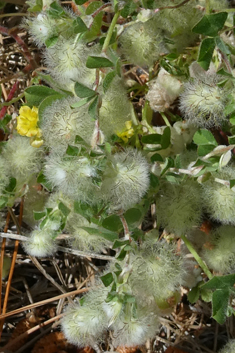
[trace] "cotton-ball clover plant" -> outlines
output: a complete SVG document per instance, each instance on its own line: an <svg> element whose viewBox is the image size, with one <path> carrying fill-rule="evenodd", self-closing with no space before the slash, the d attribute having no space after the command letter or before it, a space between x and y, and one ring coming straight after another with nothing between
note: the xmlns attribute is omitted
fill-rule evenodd
<svg viewBox="0 0 235 353"><path fill-rule="evenodd" d="M95 283L87 294L66 307L60 324L68 341L80 347L89 346L99 350L109 339L113 347L142 345L149 339L154 339L162 316L170 313L181 299L181 285L189 295L189 300L193 302L193 293L199 293L203 285L209 285L214 276L209 269L223 273L219 280L226 284L226 274L233 275L233 247L229 245L232 240L235 211L233 153L235 144L234 115L234 80L230 57L233 52L232 43L223 40L223 33L232 32L231 18L227 21L226 2L209 1L152 0L148 1L76 2L70 3L30 0L29 17L22 22L31 38L41 51L44 67L35 70L35 76L26 90L17 118L8 126L9 135L0 147L0 207L17 205L19 198L25 195L26 215L23 219L31 231L23 246L27 254L38 257L53 256L66 245L71 253L104 258L108 262L102 265L102 271L97 271ZM203 233L201 225L210 219L213 232ZM212 316L221 323L229 312L227 299L223 319ZM65 233L68 241L59 243L60 233Z"/></svg>
<svg viewBox="0 0 235 353"><path fill-rule="evenodd" d="M218 352L221 353L233 353L235 348L235 340L233 339L232 339Z"/></svg>
<svg viewBox="0 0 235 353"><path fill-rule="evenodd" d="M192 81L184 84L184 90L180 97L180 108L185 119L189 119L190 122L199 127L206 127L221 126L222 123L226 121L226 117L225 108L228 101L228 93L224 87L222 88L218 86L218 77L212 74L212 75L205 73L204 80L196 78Z"/></svg>
<svg viewBox="0 0 235 353"><path fill-rule="evenodd" d="M234 173L235 170L233 166L227 166L219 171L213 172L211 177L206 181L202 185L203 188L202 197L203 204L206 210L209 214L211 218L220 222L223 224L235 224L234 215L235 210L235 206L234 202L235 194L234 188L230 187L229 181L234 178L235 174Z"/></svg>
<svg viewBox="0 0 235 353"><path fill-rule="evenodd" d="M104 173L104 177L102 186L102 190L104 197L110 204L111 208L119 210L126 210L138 203L148 190L149 184L149 168L148 163L142 153L131 148L129 148L124 151L116 153L110 157L107 163L107 167Z"/></svg>
<svg viewBox="0 0 235 353"><path fill-rule="evenodd" d="M191 229L200 225L202 214L202 193L201 186L195 181L191 179L186 180L173 183L166 182L161 185L159 192L157 196L157 203L158 207L156 207L157 221L169 232L173 232L179 236L186 233Z"/></svg>
<svg viewBox="0 0 235 353"><path fill-rule="evenodd" d="M214 271L219 272L223 274L230 273L234 273L234 243L235 227L228 225L223 225L211 231L210 240L205 244L203 249L202 256L206 262L208 266L214 270Z"/></svg>

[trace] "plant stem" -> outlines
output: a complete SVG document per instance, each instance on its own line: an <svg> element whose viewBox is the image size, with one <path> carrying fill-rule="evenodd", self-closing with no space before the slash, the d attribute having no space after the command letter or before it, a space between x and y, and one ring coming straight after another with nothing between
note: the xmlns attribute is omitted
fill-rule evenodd
<svg viewBox="0 0 235 353"><path fill-rule="evenodd" d="M114 16L111 23L106 37L103 45L102 52L106 52L110 42L112 35L114 29L118 19L120 12L121 11L117 11L117 12Z"/></svg>
<svg viewBox="0 0 235 353"><path fill-rule="evenodd" d="M183 235L182 234L181 238L184 242L188 249L200 266L209 279L212 279L213 277L212 273L209 270L207 266L198 254L194 248L191 242Z"/></svg>
<svg viewBox="0 0 235 353"><path fill-rule="evenodd" d="M206 0L205 9L206 14L210 14L210 0Z"/></svg>
<svg viewBox="0 0 235 353"><path fill-rule="evenodd" d="M164 121L167 126L171 127L171 124L170 124L168 119L164 113L162 112L160 113Z"/></svg>

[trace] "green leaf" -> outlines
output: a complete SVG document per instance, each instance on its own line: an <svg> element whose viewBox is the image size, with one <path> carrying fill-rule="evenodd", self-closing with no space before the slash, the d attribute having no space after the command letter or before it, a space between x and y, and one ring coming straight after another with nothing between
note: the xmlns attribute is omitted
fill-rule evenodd
<svg viewBox="0 0 235 353"><path fill-rule="evenodd" d="M152 134L148 135L142 136L141 141L142 143L147 144L161 144L162 139L162 135L160 134Z"/></svg>
<svg viewBox="0 0 235 353"><path fill-rule="evenodd" d="M11 177L8 185L5 189L7 192L12 193L15 189L16 185L17 181L16 183L16 178Z"/></svg>
<svg viewBox="0 0 235 353"><path fill-rule="evenodd" d="M104 93L107 92L108 89L112 81L116 75L116 72L114 71L112 71L108 73L107 74L104 79L103 82L103 87Z"/></svg>
<svg viewBox="0 0 235 353"><path fill-rule="evenodd" d="M138 226L142 219L142 215L140 210L136 208L130 208L132 209L128 209L124 214L124 217L129 227L134 227Z"/></svg>
<svg viewBox="0 0 235 353"><path fill-rule="evenodd" d="M86 67L91 69L98 68L109 67L113 67L114 65L115 64L108 59L103 57L94 56L90 56L87 58Z"/></svg>
<svg viewBox="0 0 235 353"><path fill-rule="evenodd" d="M65 13L63 9L57 2L58 1L55 1L51 3L50 6L49 10L47 11L49 15L53 18L57 18L61 17Z"/></svg>
<svg viewBox="0 0 235 353"><path fill-rule="evenodd" d="M208 303L212 301L212 296L213 292L210 290L205 289L201 289L200 294L203 301L208 302Z"/></svg>
<svg viewBox="0 0 235 353"><path fill-rule="evenodd" d="M101 30L102 23L103 19L103 16L104 12L102 11L98 13L93 20L93 22L90 28L90 30L83 33L82 38L84 41L85 42L89 42L93 40L97 39L97 37L99 37Z"/></svg>
<svg viewBox="0 0 235 353"><path fill-rule="evenodd" d="M163 166L162 173L161 171L161 176L165 174L168 169L174 167L174 161L171 157L167 157L169 158L166 158L166 160Z"/></svg>
<svg viewBox="0 0 235 353"><path fill-rule="evenodd" d="M218 145L213 135L210 131L205 129L200 129L202 130L199 130L194 134L193 139L194 143L198 145L203 145L212 144L216 146Z"/></svg>
<svg viewBox="0 0 235 353"><path fill-rule="evenodd" d="M151 156L151 161L152 163L157 162L163 162L164 160L162 156L160 154L156 153L155 154Z"/></svg>
<svg viewBox="0 0 235 353"><path fill-rule="evenodd" d="M205 38L201 43L199 50L199 53L197 61L201 67L205 70L208 70L213 54L215 47L215 42L214 38Z"/></svg>
<svg viewBox="0 0 235 353"><path fill-rule="evenodd" d="M86 2L88 1L86 0L75 0L75 3L78 5L82 5Z"/></svg>
<svg viewBox="0 0 235 353"><path fill-rule="evenodd" d="M33 211L34 216L34 220L38 221L39 220L45 217L47 213L45 211L41 212L39 212Z"/></svg>
<svg viewBox="0 0 235 353"><path fill-rule="evenodd" d="M113 243L112 249L116 249L125 245L130 244L130 241L128 240L115 240L114 245Z"/></svg>
<svg viewBox="0 0 235 353"><path fill-rule="evenodd" d="M72 104L71 105L72 108L78 108L86 104L93 99L93 96L86 98L84 98Z"/></svg>
<svg viewBox="0 0 235 353"><path fill-rule="evenodd" d="M7 126L8 123L12 120L12 116L8 114L5 114L4 118L1 120L0 121L0 129L2 129L5 133L9 130Z"/></svg>
<svg viewBox="0 0 235 353"><path fill-rule="evenodd" d="M58 36L55 36L51 37L45 40L45 44L47 48L48 48L56 44L58 40L59 37Z"/></svg>
<svg viewBox="0 0 235 353"><path fill-rule="evenodd" d="M122 229L123 228L122 223L120 219L117 215L111 215L104 219L102 223L102 226L107 229L116 232L120 232Z"/></svg>
<svg viewBox="0 0 235 353"><path fill-rule="evenodd" d="M227 55L230 55L231 53L229 49L225 43L221 38L222 37L216 37L215 40L216 45L221 51L222 52Z"/></svg>
<svg viewBox="0 0 235 353"><path fill-rule="evenodd" d="M83 229L89 233L89 234L93 235L95 234L104 238L112 242L116 239L118 239L118 233L111 231L110 231L106 229L101 227L97 228L87 227L81 227L79 228Z"/></svg>
<svg viewBox="0 0 235 353"><path fill-rule="evenodd" d="M216 146L214 145L209 144L207 145L199 145L197 151L199 157L204 156L213 151Z"/></svg>
<svg viewBox="0 0 235 353"><path fill-rule="evenodd" d="M106 287L108 287L113 281L114 280L113 275L112 273L107 273L107 274L100 277L100 278L105 286Z"/></svg>
<svg viewBox="0 0 235 353"><path fill-rule="evenodd" d="M73 22L72 26L73 26L74 33L76 34L86 32L88 29L86 25L80 17L77 17Z"/></svg>
<svg viewBox="0 0 235 353"><path fill-rule="evenodd" d="M66 151L66 154L72 156L78 156L79 150L79 148L75 146L69 145L68 146L68 147Z"/></svg>
<svg viewBox="0 0 235 353"><path fill-rule="evenodd" d="M229 118L231 124L234 125L235 125L235 113L234 113L230 116L230 120Z"/></svg>
<svg viewBox="0 0 235 353"><path fill-rule="evenodd" d="M59 201L58 207L59 209L65 217L69 217L68 216L71 211L64 203L60 202Z"/></svg>
<svg viewBox="0 0 235 353"><path fill-rule="evenodd" d="M125 258L126 254L126 251L123 249L122 249L116 258L116 259L121 261Z"/></svg>
<svg viewBox="0 0 235 353"><path fill-rule="evenodd" d="M235 179L231 179L233 180L230 180L230 188L232 188L235 184Z"/></svg>
<svg viewBox="0 0 235 353"><path fill-rule="evenodd" d="M49 106L55 101L65 97L64 95L57 93L58 94L51 95L45 98L40 104L38 110L39 121L43 119L43 113L45 109Z"/></svg>
<svg viewBox="0 0 235 353"><path fill-rule="evenodd" d="M81 98L93 97L98 93L96 92L91 89L80 83L76 82L74 88L76 95Z"/></svg>
<svg viewBox="0 0 235 353"><path fill-rule="evenodd" d="M159 186L159 180L157 176L155 174L151 173L150 174L150 183L151 187L156 188Z"/></svg>
<svg viewBox="0 0 235 353"><path fill-rule="evenodd" d="M228 308L230 294L228 289L219 290L221 289L219 289L214 292L212 296L212 316L218 323L222 325L226 320L226 316Z"/></svg>
<svg viewBox="0 0 235 353"><path fill-rule="evenodd" d="M52 189L52 185L48 182L46 178L42 172L41 171L37 178L37 183L39 183L43 185L48 191L51 191Z"/></svg>
<svg viewBox="0 0 235 353"><path fill-rule="evenodd" d="M75 139L75 143L77 144L81 144L86 146L87 145L86 141L81 137L82 136L76 135Z"/></svg>
<svg viewBox="0 0 235 353"><path fill-rule="evenodd" d="M136 10L138 6L135 2L131 0L126 3L124 7L121 11L121 13L120 13L123 18L126 18L132 14Z"/></svg>
<svg viewBox="0 0 235 353"><path fill-rule="evenodd" d="M193 304L194 303L198 300L200 295L200 291L198 286L197 286L193 288L192 288L188 294L188 298L189 302Z"/></svg>
<svg viewBox="0 0 235 353"><path fill-rule="evenodd" d="M219 31L222 29L227 18L228 14L227 12L220 12L214 14L204 15L200 21L193 27L192 32L205 35L205 36L209 36L213 37L217 36Z"/></svg>
<svg viewBox="0 0 235 353"><path fill-rule="evenodd" d="M49 96L54 95L59 93L48 87L41 85L34 85L36 86L32 86L25 89L25 97L28 105L32 107L33 106L34 106L38 107L41 102L46 98Z"/></svg>
<svg viewBox="0 0 235 353"><path fill-rule="evenodd" d="M94 100L93 100L89 106L88 111L88 112L90 116L93 120L96 120L98 115L98 108L100 100L100 97L97 95Z"/></svg>
<svg viewBox="0 0 235 353"><path fill-rule="evenodd" d="M86 15L91 15L103 5L102 1L94 1L90 3L86 9Z"/></svg>
<svg viewBox="0 0 235 353"><path fill-rule="evenodd" d="M3 196L1 197L0 198L0 209L4 208L7 204L8 200L8 198Z"/></svg>
<svg viewBox="0 0 235 353"><path fill-rule="evenodd" d="M171 130L169 126L167 126L164 130L161 140L161 145L163 150L164 149L168 148L171 143L170 141L171 135Z"/></svg>
<svg viewBox="0 0 235 353"><path fill-rule="evenodd" d="M210 280L204 284L201 288L206 289L222 289L232 287L235 283L235 274L229 274L231 275L219 276L215 276Z"/></svg>

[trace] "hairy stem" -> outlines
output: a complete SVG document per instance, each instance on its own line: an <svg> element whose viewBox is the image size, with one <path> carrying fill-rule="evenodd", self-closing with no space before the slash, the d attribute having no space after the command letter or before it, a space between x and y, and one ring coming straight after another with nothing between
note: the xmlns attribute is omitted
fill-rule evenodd
<svg viewBox="0 0 235 353"><path fill-rule="evenodd" d="M106 52L108 48L112 35L114 29L118 19L120 12L121 11L117 11L117 12L114 16L111 23L105 40L103 45L102 52Z"/></svg>
<svg viewBox="0 0 235 353"><path fill-rule="evenodd" d="M209 279L212 279L213 277L212 273L210 271L207 266L198 254L194 248L191 242L183 235L182 234L181 238L184 242L190 252L194 257L197 262Z"/></svg>

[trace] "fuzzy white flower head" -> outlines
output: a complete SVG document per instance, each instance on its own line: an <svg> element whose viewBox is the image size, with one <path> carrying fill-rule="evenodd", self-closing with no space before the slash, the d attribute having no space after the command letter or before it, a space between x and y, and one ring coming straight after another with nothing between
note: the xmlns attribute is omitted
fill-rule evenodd
<svg viewBox="0 0 235 353"><path fill-rule="evenodd" d="M65 98L55 101L43 111L42 117L42 121L40 123L40 127L42 131L42 134L45 145L61 153L66 151L68 144L74 144L76 135L79 135L90 145L95 127L95 123L89 115L87 105L83 106L79 108L72 109L71 105L80 99L69 99Z"/></svg>
<svg viewBox="0 0 235 353"><path fill-rule="evenodd" d="M235 227L227 225L219 227L211 232L211 239L210 243L205 244L202 252L202 256L206 262L208 266L214 270L214 271L219 272L223 274L230 273L234 273L235 267Z"/></svg>
<svg viewBox="0 0 235 353"><path fill-rule="evenodd" d="M102 105L99 111L99 122L100 128L104 134L106 138L112 137L111 135L123 132L126 128L125 122L130 121L135 122L136 119L132 104L127 97L127 92L124 86L123 80L116 76L111 83L107 91L102 98Z"/></svg>
<svg viewBox="0 0 235 353"><path fill-rule="evenodd" d="M41 12L35 17L23 20L28 30L34 41L37 45L39 47L43 47L41 46L45 45L46 40L52 37L57 35L58 29L58 19L57 21L49 16L46 12Z"/></svg>
<svg viewBox="0 0 235 353"><path fill-rule="evenodd" d="M61 321L62 330L65 336L69 342L79 347L84 347L86 346L95 347L97 343L101 341L105 330L107 327L106 317L100 305L95 306L93 305L89 306L85 303L83 306L75 305L67 307L65 314Z"/></svg>
<svg viewBox="0 0 235 353"><path fill-rule="evenodd" d="M82 157L65 156L63 157L55 153L51 153L49 157L47 157L45 167L45 176L52 186L62 191L66 195L78 200L87 201L92 199L95 188L94 184L92 182L92 177L96 177L96 169L86 157L80 156Z"/></svg>
<svg viewBox="0 0 235 353"><path fill-rule="evenodd" d="M56 237L57 233L54 232L49 229L44 229L40 230L34 230L31 234L30 238L26 241L25 241L23 245L24 249L29 255L39 257L43 257L50 256L55 253L56 249L56 245L54 239Z"/></svg>
<svg viewBox="0 0 235 353"><path fill-rule="evenodd" d="M111 206L110 207L114 209L125 210L138 203L147 191L149 186L149 166L147 161L140 151L135 150L132 148L128 148L123 152L117 153L111 156L105 172L101 192L106 200L110 201Z"/></svg>
<svg viewBox="0 0 235 353"><path fill-rule="evenodd" d="M81 41L76 41L76 38L72 37L69 39L60 37L56 44L52 47L47 48L45 55L45 61L46 65L50 72L52 76L61 86L61 88L66 89L73 91L74 82L78 82L82 83L87 86L92 87L95 81L95 69L88 69L85 64L88 56L97 54L97 49L93 47L91 48L87 47L86 44Z"/></svg>
<svg viewBox="0 0 235 353"><path fill-rule="evenodd" d="M149 90L146 96L146 99L149 100L151 108L155 111L163 112L171 106L171 105L176 99L182 91L182 82L170 74L165 70L161 68L157 78L149 82Z"/></svg>
<svg viewBox="0 0 235 353"><path fill-rule="evenodd" d="M19 183L27 183L33 174L39 172L41 166L42 148L35 148L31 146L28 137L19 136L14 136L10 139L7 142L3 149L2 155L8 162L8 167L13 177L16 177Z"/></svg>
<svg viewBox="0 0 235 353"><path fill-rule="evenodd" d="M174 291L178 290L181 283L184 272L183 265L183 259L176 254L176 248L170 244L157 242L153 243L151 242L143 244L143 249L140 249L139 253L131 255L131 263L132 269L129 280L130 285L134 294L140 301L145 302L146 296L153 297L156 299L161 298L167 299Z"/></svg>
<svg viewBox="0 0 235 353"><path fill-rule="evenodd" d="M159 57L161 53L167 53L167 50L164 44L164 37L161 29L155 29L149 19L149 21L143 22L138 22L131 25L123 32L119 39L121 45L120 50L129 61L133 64L143 66L149 66L153 64Z"/></svg>
<svg viewBox="0 0 235 353"><path fill-rule="evenodd" d="M234 353L235 351L235 339L233 339L229 341L219 352L220 353Z"/></svg>
<svg viewBox="0 0 235 353"><path fill-rule="evenodd" d="M212 177L202 184L203 190L202 196L202 200L205 210L210 214L211 218L220 222L224 224L230 224L235 225L235 190L224 183L229 183L229 180L235 179L235 171L234 167L227 166L220 171L212 173ZM218 181L215 180L216 177Z"/></svg>
<svg viewBox="0 0 235 353"><path fill-rule="evenodd" d="M198 226L200 224L202 212L202 192L201 187L195 180L188 179L176 184L167 182L163 183L158 194L156 204L156 211L158 222L169 232L173 232L179 236L183 234L183 235L188 231L194 226Z"/></svg>
<svg viewBox="0 0 235 353"><path fill-rule="evenodd" d="M204 80L201 74L196 78L192 81L185 83L184 88L184 92L180 96L180 108L185 118L194 124L199 127L206 127L219 126L227 119L224 112L226 104L228 101L228 92L224 88L220 88L217 84L219 79L215 75L205 71Z"/></svg>
<svg viewBox="0 0 235 353"><path fill-rule="evenodd" d="M140 345L144 344L147 340L153 338L158 328L159 323L157 315L148 311L147 308L141 310L137 308L137 309L134 317L128 309L116 320L112 326L113 334L113 344L115 347L120 346L124 346L128 347Z"/></svg>

